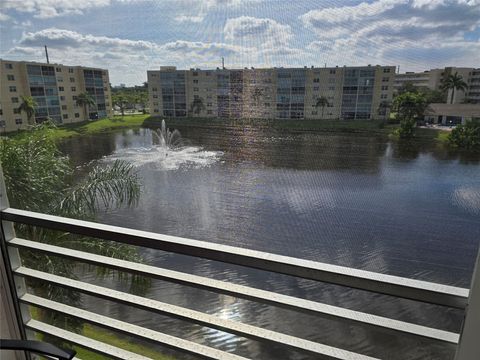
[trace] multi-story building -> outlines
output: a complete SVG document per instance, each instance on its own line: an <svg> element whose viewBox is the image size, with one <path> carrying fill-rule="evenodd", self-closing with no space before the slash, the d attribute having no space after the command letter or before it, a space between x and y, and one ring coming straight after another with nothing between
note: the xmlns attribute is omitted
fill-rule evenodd
<svg viewBox="0 0 480 360"><path fill-rule="evenodd" d="M32 96L37 104L34 119L37 124L49 118L59 124L76 122L107 117L112 115L111 95L108 71L103 69L75 66L19 61L0 60L0 131L12 131L25 128L27 124L27 118L26 114L17 110L21 103L21 96ZM77 105L77 97L82 93L89 93L93 98L96 105L85 107Z"/></svg>
<svg viewBox="0 0 480 360"><path fill-rule="evenodd" d="M420 88L439 89L444 75L444 69L432 69L421 72L408 72L401 74L396 74L394 82L394 90L397 91L408 83L416 87Z"/></svg>
<svg viewBox="0 0 480 360"><path fill-rule="evenodd" d="M178 70L174 67L168 66L155 71L147 71L149 87L150 107L153 116L177 117L193 116L198 117L308 119L363 119L382 118L388 115L388 107L380 107L381 102L391 102L392 98L395 72L395 66L336 67L332 68L261 68L201 70L200 69ZM323 106L316 106L319 98L327 99Z"/></svg>
<svg viewBox="0 0 480 360"><path fill-rule="evenodd" d="M480 68L475 68L447 67L443 69L433 69L418 73L410 72L402 74L396 74L394 84L394 89L397 91L408 83L420 88L427 88L433 90L441 90L443 80L451 74L458 73L463 79L467 83L468 87L466 91L454 90L453 104L469 103L474 104L480 104ZM452 103L451 97L452 93L451 89L445 95L447 103Z"/></svg>

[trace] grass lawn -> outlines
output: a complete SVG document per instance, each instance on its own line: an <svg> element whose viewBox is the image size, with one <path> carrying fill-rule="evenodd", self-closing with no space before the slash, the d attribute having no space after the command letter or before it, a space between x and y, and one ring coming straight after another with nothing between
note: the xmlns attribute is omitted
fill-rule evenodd
<svg viewBox="0 0 480 360"><path fill-rule="evenodd" d="M63 125L58 127L55 131L54 136L57 138L62 138L75 136L107 131L115 129L137 127L141 126L148 115L139 115L114 116L113 118L108 118L92 121Z"/></svg>
<svg viewBox="0 0 480 360"><path fill-rule="evenodd" d="M149 115L147 114L139 114L137 115L115 116L112 118L106 118L98 120L81 122L62 125L59 126L52 131L52 136L56 139L60 139L78 136L81 135L86 135L100 132L104 132L116 129L140 127ZM22 131L18 132L10 133L6 136L14 137L18 134L22 134Z"/></svg>
<svg viewBox="0 0 480 360"><path fill-rule="evenodd" d="M130 351L156 360L174 360L175 358L171 356L165 355L151 348L137 344L108 331L86 324L85 323L82 334L87 337ZM89 350L76 346L74 347L77 352L77 357L82 359L97 360L107 360L109 358Z"/></svg>
<svg viewBox="0 0 480 360"><path fill-rule="evenodd" d="M149 347L146 347L136 343L132 342L125 338L109 331L91 325L85 322L81 334L82 335L104 343L135 353L157 360L175 360L175 358L171 356L163 354ZM110 358L78 346L74 345L73 348L77 353L76 357L85 360L109 360ZM29 308L32 318L37 319L39 318L39 312L37 308L29 305ZM42 341L44 335L40 333L36 333L36 339Z"/></svg>
<svg viewBox="0 0 480 360"><path fill-rule="evenodd" d="M202 126L215 127L241 127L250 126L280 129L306 131L360 132L372 132L387 133L391 131L391 125L385 125L382 121L376 120L323 120L301 119L232 119L210 118L190 118L164 118L168 127L181 126L204 127ZM159 126L162 119L161 117L151 117L145 120L145 126Z"/></svg>

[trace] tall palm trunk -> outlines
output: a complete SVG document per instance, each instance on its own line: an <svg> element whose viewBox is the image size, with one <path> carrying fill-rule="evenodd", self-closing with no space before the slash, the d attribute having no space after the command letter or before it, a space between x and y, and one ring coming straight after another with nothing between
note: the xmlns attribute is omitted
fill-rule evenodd
<svg viewBox="0 0 480 360"><path fill-rule="evenodd" d="M451 100L451 104L453 104L454 96L455 89L453 86L452 91Z"/></svg>

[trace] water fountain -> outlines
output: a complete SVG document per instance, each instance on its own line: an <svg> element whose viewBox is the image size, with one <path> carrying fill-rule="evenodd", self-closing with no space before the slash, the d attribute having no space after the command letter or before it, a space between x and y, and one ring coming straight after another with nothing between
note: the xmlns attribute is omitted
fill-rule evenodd
<svg viewBox="0 0 480 360"><path fill-rule="evenodd" d="M168 156L168 150L176 149L184 145L180 132L178 130L170 131L166 126L165 120L162 120L161 126L162 127L151 133L158 139L160 150L164 150L165 156Z"/></svg>
<svg viewBox="0 0 480 360"><path fill-rule="evenodd" d="M218 151L205 151L201 146L193 146L183 138L178 130L171 130L166 127L165 120L162 120L160 128L155 130L144 129L144 135L150 146L134 147L128 146L124 148L118 149L111 155L106 158L107 161L119 159L129 161L136 167L147 166L156 170L176 170L182 167L199 168L208 166L218 161L223 154ZM151 133L151 139L147 140Z"/></svg>

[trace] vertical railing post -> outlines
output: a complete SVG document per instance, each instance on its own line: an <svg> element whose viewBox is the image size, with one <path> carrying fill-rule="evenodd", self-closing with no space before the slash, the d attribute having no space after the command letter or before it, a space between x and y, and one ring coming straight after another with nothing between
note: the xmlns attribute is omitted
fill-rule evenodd
<svg viewBox="0 0 480 360"><path fill-rule="evenodd" d="M477 259L472 278L468 302L466 310L459 343L456 354L455 360L476 360L480 358L480 247Z"/></svg>
<svg viewBox="0 0 480 360"><path fill-rule="evenodd" d="M23 324L30 319L30 315L28 307L19 303L18 296L26 292L26 285L23 278L14 278L12 270L21 265L21 261L18 249L7 246L7 242L16 236L12 222L0 220L0 249L1 255L0 259L1 285L1 290L2 309L6 318L2 327L6 326L5 330L8 336L14 339L23 339L32 338L33 334L25 330ZM2 168L0 163L0 212L4 209L9 207L9 205ZM25 356L30 357L18 351L16 359L25 359Z"/></svg>

